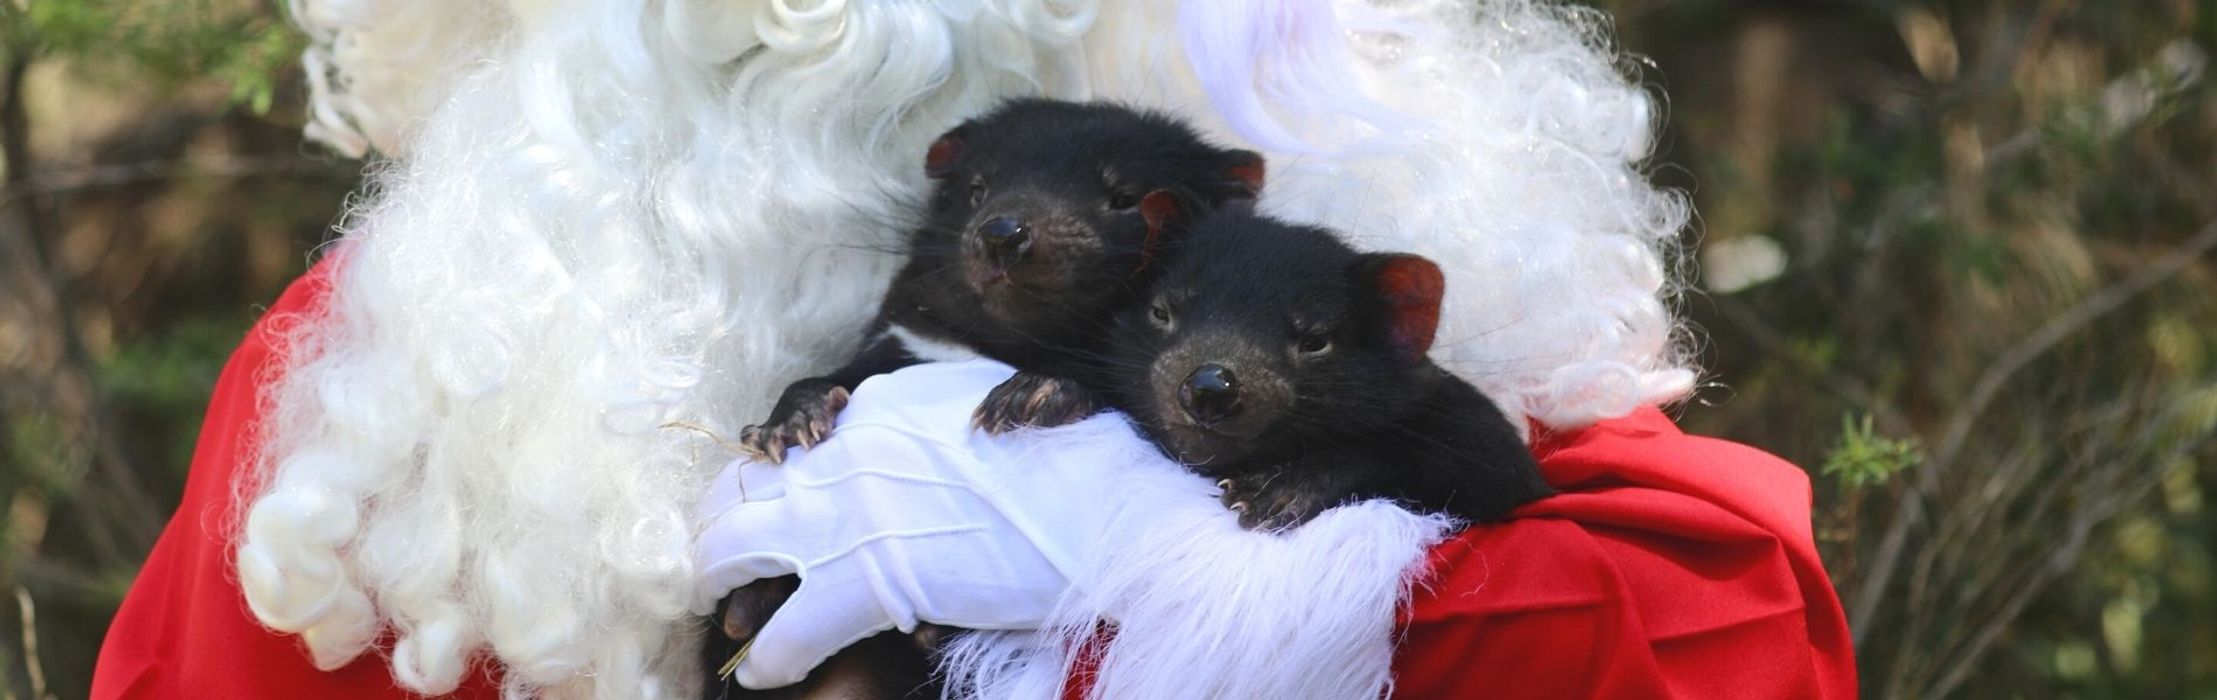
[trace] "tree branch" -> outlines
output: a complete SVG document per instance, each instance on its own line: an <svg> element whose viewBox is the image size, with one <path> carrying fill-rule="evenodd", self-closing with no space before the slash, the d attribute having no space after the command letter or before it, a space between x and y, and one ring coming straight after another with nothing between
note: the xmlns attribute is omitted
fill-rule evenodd
<svg viewBox="0 0 2217 700"><path fill-rule="evenodd" d="M2180 246L2056 316L2002 353L1979 377L1965 401L1947 425L1932 455L1916 467L1919 485L1903 503L1882 538L1871 573L1860 578L1850 616L1850 626L1858 647L1892 576L1899 565L1908 532L1924 517L1924 505L1916 492L1937 493L1939 478L1959 455L1969 435L1998 393L2017 373L2065 339L2112 312L2131 299L2197 263L2217 247L2217 221L2211 221Z"/></svg>
<svg viewBox="0 0 2217 700"><path fill-rule="evenodd" d="M158 160L121 164L100 165L31 174L20 180L12 178L5 190L0 190L0 205L36 197L184 178L242 178L272 175L318 176L336 179L351 179L358 176L357 171L296 155L277 155L230 158Z"/></svg>

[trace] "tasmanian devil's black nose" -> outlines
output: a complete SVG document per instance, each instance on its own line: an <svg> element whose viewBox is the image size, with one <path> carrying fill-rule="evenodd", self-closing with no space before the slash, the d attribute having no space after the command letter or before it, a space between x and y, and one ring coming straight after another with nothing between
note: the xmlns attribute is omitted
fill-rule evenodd
<svg viewBox="0 0 2217 700"><path fill-rule="evenodd" d="M995 217L984 222L978 230L983 248L988 254L1005 265L1019 261L1027 254L1031 246L1031 240L1026 226L1018 220L1008 217Z"/></svg>
<svg viewBox="0 0 2217 700"><path fill-rule="evenodd" d="M1204 425L1212 425L1229 420L1240 412L1241 405L1238 381L1233 370L1211 362L1200 367L1190 374L1179 390L1178 396L1181 407L1189 416Z"/></svg>

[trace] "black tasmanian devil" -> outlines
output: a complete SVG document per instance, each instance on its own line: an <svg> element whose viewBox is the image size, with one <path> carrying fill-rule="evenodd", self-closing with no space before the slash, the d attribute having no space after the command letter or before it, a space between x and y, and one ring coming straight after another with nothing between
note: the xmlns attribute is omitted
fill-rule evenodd
<svg viewBox="0 0 2217 700"><path fill-rule="evenodd" d="M1194 215L1216 208L1248 209L1261 189L1265 164L1256 152L1214 147L1173 117L1107 104L1025 99L1011 102L949 131L930 145L924 161L934 189L911 237L909 260L893 279L862 351L843 368L789 385L763 424L744 429L741 444L761 460L781 461L788 446L811 446L825 437L853 387L872 376L924 361L991 357L1023 370L995 390L975 418L990 429L1006 428L1012 412L1064 419L1096 410L1091 403L1056 403L1085 396L1041 391L1049 377L1101 345L1114 312L1136 301L1163 266L1156 258ZM740 690L720 678L710 683L708 697L936 697L919 644L944 630L926 628L913 643L889 632L843 651L799 686L768 693ZM729 659L793 590L798 580L782 576L735 591L721 604L705 654L712 668Z"/></svg>
<svg viewBox="0 0 2217 700"><path fill-rule="evenodd" d="M1445 290L1442 271L1425 257L1394 253L1358 253L1326 230L1230 212L1204 217L1179 241L1147 303L1135 304L1118 318L1114 339L1099 360L1047 386L1050 393L1092 393L1128 415L1166 454L1202 474L1221 479L1222 499L1248 528L1279 529L1301 524L1332 507L1363 498L1390 497L1419 510L1447 513L1469 521L1497 520L1516 506L1552 493L1516 432L1491 400L1428 359ZM1022 419L1026 424L1055 424L1068 418Z"/></svg>
<svg viewBox="0 0 2217 700"><path fill-rule="evenodd" d="M929 147L924 168L936 184L910 244L910 258L893 280L863 350L843 368L789 385L763 424L746 428L740 442L759 458L779 462L788 446L809 446L825 437L851 389L868 377L925 361L987 356L1024 370L999 388L977 416L983 426L1006 425L1001 413L1019 408L1030 414L1061 418L1095 408L1035 403L1057 395L1036 391L1041 380L1101 344L1109 316L1138 296L1161 265L1154 257L1189 217L1219 207L1248 208L1261 189L1265 165L1257 153L1210 145L1184 124L1167 116L1108 104L1021 99L950 130Z"/></svg>

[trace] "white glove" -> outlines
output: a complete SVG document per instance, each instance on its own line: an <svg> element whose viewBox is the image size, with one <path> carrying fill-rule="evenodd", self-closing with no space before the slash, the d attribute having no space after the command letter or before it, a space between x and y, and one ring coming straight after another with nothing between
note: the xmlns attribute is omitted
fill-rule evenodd
<svg viewBox="0 0 2217 700"><path fill-rule="evenodd" d="M916 366L863 382L839 416L832 437L812 450L794 450L782 466L736 461L721 473L701 506L706 528L696 541L702 607L755 580L787 574L802 576L798 590L768 621L734 674L743 687L760 689L796 683L822 660L853 642L889 629L912 631L919 621L972 629L1030 629L1042 624L1119 511L1166 498L1162 489L1131 489L1136 468L1152 480L1170 478L1194 484L1183 499L1206 498L1207 485L1161 457L1115 414L1104 414L1072 426L992 438L970 429L972 409L1013 370L996 362L978 361Z"/></svg>

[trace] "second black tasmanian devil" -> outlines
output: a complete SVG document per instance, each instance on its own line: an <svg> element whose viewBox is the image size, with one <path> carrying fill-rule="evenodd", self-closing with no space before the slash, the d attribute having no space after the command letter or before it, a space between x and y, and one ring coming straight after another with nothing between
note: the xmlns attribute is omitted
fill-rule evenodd
<svg viewBox="0 0 2217 700"><path fill-rule="evenodd" d="M1250 528L1279 529L1304 523L1329 507L1376 496L1473 521L1498 520L1514 507L1552 493L1517 433L1490 399L1429 360L1445 288L1440 268L1424 257L1394 253L1358 253L1327 230L1227 212L1195 223L1157 282L1151 301L1126 310L1101 360L1067 375L1052 391L1093 393L1125 412L1165 453L1199 473L1221 479L1223 502Z"/></svg>
<svg viewBox="0 0 2217 700"><path fill-rule="evenodd" d="M1161 265L1154 258L1192 215L1217 207L1250 207L1261 187L1265 164L1256 152L1214 147L1173 117L1108 104L1022 99L954 128L929 146L924 167L935 183L921 224L911 236L909 261L894 277L863 350L843 368L789 385L763 424L745 429L740 442L759 458L777 462L787 447L812 445L824 437L851 390L864 379L919 362L988 356L1023 370L996 390L978 417L987 429L1006 427L1006 409L1055 416L1092 411L1091 405L1060 405L1046 401L1058 395L1038 389L1043 377L1100 344L1109 316L1135 299Z"/></svg>

